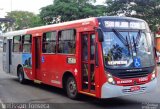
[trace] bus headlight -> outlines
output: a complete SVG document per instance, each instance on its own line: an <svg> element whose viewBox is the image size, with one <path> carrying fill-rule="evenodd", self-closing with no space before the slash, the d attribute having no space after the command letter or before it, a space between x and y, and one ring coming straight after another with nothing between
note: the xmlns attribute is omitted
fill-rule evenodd
<svg viewBox="0 0 160 109"><path fill-rule="evenodd" d="M109 84L115 85L115 82L111 74L107 74L108 79L108 83L111 83Z"/></svg>
<svg viewBox="0 0 160 109"><path fill-rule="evenodd" d="M151 80L154 80L156 77L156 72L155 69L152 73L151 78Z"/></svg>

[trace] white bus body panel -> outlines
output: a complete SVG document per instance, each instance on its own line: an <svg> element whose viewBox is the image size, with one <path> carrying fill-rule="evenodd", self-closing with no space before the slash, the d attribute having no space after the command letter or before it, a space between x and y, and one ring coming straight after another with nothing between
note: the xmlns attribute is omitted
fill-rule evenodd
<svg viewBox="0 0 160 109"><path fill-rule="evenodd" d="M10 73L10 61L9 63L10 59L9 61L10 57L11 53L10 55L11 51L11 45L10 45L12 41L13 40L7 39L3 40L6 42L6 52L3 52L3 60L2 58L3 62L3 69L6 73Z"/></svg>
<svg viewBox="0 0 160 109"><path fill-rule="evenodd" d="M12 64L10 68L11 68L11 74L17 76L17 69L18 65L22 65L22 60L21 56L22 58L22 53L16 53L12 52Z"/></svg>
<svg viewBox="0 0 160 109"><path fill-rule="evenodd" d="M3 70L7 73L17 76L17 68L19 64L22 65L21 62L22 64L22 53L18 53L12 52L13 50L12 51L13 45L13 40L12 40L14 36L18 35L22 35L26 34L27 30L19 30L21 31L16 31L10 32L3 34L3 36L6 41L6 52L3 52Z"/></svg>

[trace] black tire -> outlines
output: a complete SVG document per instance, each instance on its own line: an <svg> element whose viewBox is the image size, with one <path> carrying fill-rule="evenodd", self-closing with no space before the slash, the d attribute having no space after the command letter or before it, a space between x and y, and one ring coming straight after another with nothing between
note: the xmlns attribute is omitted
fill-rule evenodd
<svg viewBox="0 0 160 109"><path fill-rule="evenodd" d="M19 68L18 69L18 79L21 84L24 84L26 80L24 76L24 72L22 67L21 67Z"/></svg>
<svg viewBox="0 0 160 109"><path fill-rule="evenodd" d="M78 94L76 82L74 78L75 77L70 77L67 79L66 90L67 94L69 98L74 99L76 99L78 96Z"/></svg>

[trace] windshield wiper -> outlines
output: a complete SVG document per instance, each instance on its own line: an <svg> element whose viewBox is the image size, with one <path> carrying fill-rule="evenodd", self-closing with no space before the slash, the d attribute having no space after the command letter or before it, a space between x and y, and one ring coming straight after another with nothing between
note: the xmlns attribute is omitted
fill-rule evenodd
<svg viewBox="0 0 160 109"><path fill-rule="evenodd" d="M128 39L126 35L127 46L129 53L128 53L130 56L130 50L129 47L130 49Z"/></svg>
<svg viewBox="0 0 160 109"><path fill-rule="evenodd" d="M137 46L138 46L136 42L135 43L135 39L133 35L133 41L136 54L137 52Z"/></svg>
<svg viewBox="0 0 160 109"><path fill-rule="evenodd" d="M125 46L129 46L128 45L126 41L122 35L120 34L118 30L114 29L113 30L113 31L115 34Z"/></svg>
<svg viewBox="0 0 160 109"><path fill-rule="evenodd" d="M113 31L115 34L120 40L128 49L129 52L128 53L130 56L130 50L129 47L130 49L128 39L126 35L126 40L123 36L123 35L120 34L118 30L114 29L113 30Z"/></svg>
<svg viewBox="0 0 160 109"><path fill-rule="evenodd" d="M139 30L137 35L135 43L136 43L136 46L138 46L140 41L141 35L141 30Z"/></svg>
<svg viewBox="0 0 160 109"><path fill-rule="evenodd" d="M139 44L141 36L141 30L139 30L135 40L134 35L133 38L134 47L136 54L137 52L137 47Z"/></svg>

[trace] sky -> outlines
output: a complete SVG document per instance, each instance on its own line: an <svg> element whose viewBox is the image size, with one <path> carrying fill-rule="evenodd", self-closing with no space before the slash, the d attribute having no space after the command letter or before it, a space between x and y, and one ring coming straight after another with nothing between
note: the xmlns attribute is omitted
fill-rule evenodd
<svg viewBox="0 0 160 109"><path fill-rule="evenodd" d="M6 12L14 11L16 10L27 11L32 12L36 14L38 14L40 10L40 8L44 7L53 3L53 0L0 0L0 18L3 18L6 14ZM102 3L106 0L97 0L96 4L104 4Z"/></svg>

